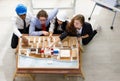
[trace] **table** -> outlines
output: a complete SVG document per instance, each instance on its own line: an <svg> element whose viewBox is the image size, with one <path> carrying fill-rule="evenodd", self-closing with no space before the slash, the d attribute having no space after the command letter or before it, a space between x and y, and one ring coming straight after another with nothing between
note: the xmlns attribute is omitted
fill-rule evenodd
<svg viewBox="0 0 120 81"><path fill-rule="evenodd" d="M93 13L96 6L97 5L112 11L114 12L114 15L111 26L110 28L113 29L113 26L116 15L117 12L120 12L120 1L118 0L94 0L95 4L93 9L91 13L89 18L87 19L90 20L91 20L91 17Z"/></svg>
<svg viewBox="0 0 120 81"><path fill-rule="evenodd" d="M78 42L76 37L69 37L65 38L62 42L59 42L54 45L52 49L47 49L47 46L51 43L55 41L55 39L59 36L53 36L53 39L49 39L49 37L47 36L27 36L25 37L29 40L29 44L30 45L26 46L22 43L22 39L19 39L18 52L16 60L16 69L15 74L13 80L15 80L15 77L20 76L27 76L34 80L36 78L30 75L33 74L62 74L66 76L81 76L84 80L84 76L82 70L82 54L79 47L78 46ZM44 53L40 50L42 50L43 47L44 49Z"/></svg>

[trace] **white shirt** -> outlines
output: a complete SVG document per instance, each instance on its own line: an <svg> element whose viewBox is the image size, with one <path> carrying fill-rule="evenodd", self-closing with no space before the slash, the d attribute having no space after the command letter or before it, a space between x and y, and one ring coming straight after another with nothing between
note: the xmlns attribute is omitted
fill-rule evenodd
<svg viewBox="0 0 120 81"><path fill-rule="evenodd" d="M18 36L18 37L22 36L22 35L18 29L23 29L24 27L24 23L22 19L17 15L16 16L12 18L13 24L13 33L16 33L14 34ZM27 12L25 20L26 22L26 26L27 28L29 24L30 26L31 19L33 18L32 14L28 13Z"/></svg>
<svg viewBox="0 0 120 81"><path fill-rule="evenodd" d="M55 18L50 21L50 23L49 32L53 32L55 27L55 19L57 17L53 17Z"/></svg>
<svg viewBox="0 0 120 81"><path fill-rule="evenodd" d="M82 32L82 27L79 29L77 29L77 34L81 34Z"/></svg>

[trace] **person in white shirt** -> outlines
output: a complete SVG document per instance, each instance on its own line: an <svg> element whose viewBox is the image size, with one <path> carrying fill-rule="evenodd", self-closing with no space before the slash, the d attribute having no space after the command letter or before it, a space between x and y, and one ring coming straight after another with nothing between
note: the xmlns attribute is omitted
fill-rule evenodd
<svg viewBox="0 0 120 81"><path fill-rule="evenodd" d="M27 7L26 6L22 4L18 4L15 10L17 14L18 15L14 17L13 20L13 25L14 29L13 34L11 41L11 46L13 49L17 47L18 43L18 38L22 38L24 44L28 45L28 41L26 37L25 39L24 35L23 37L22 34L28 34L29 32L29 27L31 20L33 17L30 13L27 12Z"/></svg>

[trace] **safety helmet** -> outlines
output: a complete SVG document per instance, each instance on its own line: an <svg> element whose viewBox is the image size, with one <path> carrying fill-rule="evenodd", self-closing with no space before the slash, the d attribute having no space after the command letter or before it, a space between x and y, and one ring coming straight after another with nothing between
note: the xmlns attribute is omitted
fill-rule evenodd
<svg viewBox="0 0 120 81"><path fill-rule="evenodd" d="M18 15L22 15L27 13L27 7L22 4L18 4L15 10Z"/></svg>
<svg viewBox="0 0 120 81"><path fill-rule="evenodd" d="M67 16L66 12L59 11L57 15L57 19L63 22L67 20Z"/></svg>

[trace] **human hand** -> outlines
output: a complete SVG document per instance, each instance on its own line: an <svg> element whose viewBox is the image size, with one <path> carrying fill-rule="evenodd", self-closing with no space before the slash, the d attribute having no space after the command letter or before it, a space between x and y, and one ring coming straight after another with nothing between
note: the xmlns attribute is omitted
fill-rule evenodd
<svg viewBox="0 0 120 81"><path fill-rule="evenodd" d="M46 36L49 35L49 32L45 31L41 31L44 33L42 34Z"/></svg>
<svg viewBox="0 0 120 81"><path fill-rule="evenodd" d="M22 41L27 47L28 45L28 39L26 37L22 36Z"/></svg>
<svg viewBox="0 0 120 81"><path fill-rule="evenodd" d="M49 38L53 38L52 34L49 34Z"/></svg>

